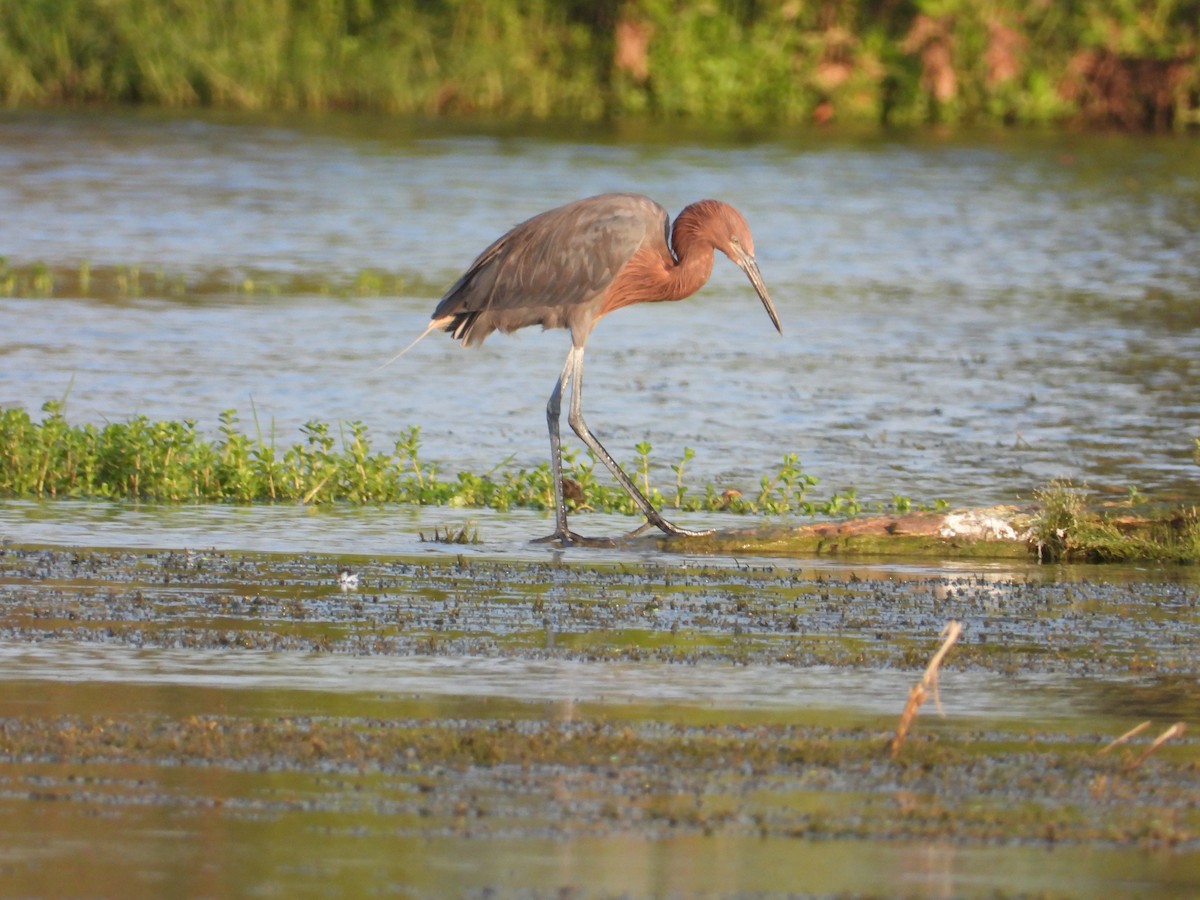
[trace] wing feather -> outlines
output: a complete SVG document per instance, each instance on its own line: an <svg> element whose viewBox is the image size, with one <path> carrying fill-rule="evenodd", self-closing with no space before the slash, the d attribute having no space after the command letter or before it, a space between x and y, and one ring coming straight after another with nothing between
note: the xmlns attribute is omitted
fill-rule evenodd
<svg viewBox="0 0 1200 900"><path fill-rule="evenodd" d="M591 302L598 301L629 259L648 242L665 245L668 222L667 211L649 198L633 194L604 194L550 210L521 223L486 248L442 298L431 318L446 321L445 330L468 345L478 344L494 330L510 331L538 323L547 328L569 327Z"/></svg>

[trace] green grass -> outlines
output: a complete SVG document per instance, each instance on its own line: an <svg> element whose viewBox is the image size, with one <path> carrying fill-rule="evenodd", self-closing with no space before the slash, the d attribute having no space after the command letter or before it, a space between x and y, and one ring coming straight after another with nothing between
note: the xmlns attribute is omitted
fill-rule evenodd
<svg viewBox="0 0 1200 900"><path fill-rule="evenodd" d="M1034 540L1039 558L1045 561L1080 562L1111 562L1150 561L1200 563L1200 507L1184 506L1135 515L1128 509L1120 513L1096 511L1090 508L1086 492L1067 481L1054 481L1034 494L1040 508L1033 526ZM1131 491L1131 497L1147 507L1146 499Z"/></svg>
<svg viewBox="0 0 1200 900"><path fill-rule="evenodd" d="M300 439L282 447L255 422L254 435L245 433L234 410L221 413L216 440L205 439L194 421L154 421L142 415L100 426L68 423L60 400L44 403L40 422L22 408L0 409L0 496L19 498L92 498L170 502L403 503L503 510L514 508L549 509L553 504L553 488L548 463L532 468L514 467L509 459L484 473L460 472L447 478L438 466L422 458L419 427L409 427L388 450L375 450L365 423L353 422L335 426L311 420L300 428ZM853 515L863 509L852 491L819 501L808 496L817 479L803 472L796 454L786 454L777 470L762 476L755 491L711 484L695 491L687 481L687 465L696 454L688 447L673 469L675 477L665 491L652 483L652 447L644 441L636 447L637 459L630 467L657 508L749 514ZM629 497L590 456L564 451L564 476L573 508L633 515L638 511ZM895 497L896 507L912 508L911 499Z"/></svg>

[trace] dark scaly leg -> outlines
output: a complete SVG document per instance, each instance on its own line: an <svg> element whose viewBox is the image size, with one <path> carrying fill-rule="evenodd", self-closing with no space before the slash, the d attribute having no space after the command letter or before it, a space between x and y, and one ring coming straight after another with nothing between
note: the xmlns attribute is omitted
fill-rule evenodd
<svg viewBox="0 0 1200 900"><path fill-rule="evenodd" d="M563 493L560 428L561 397L564 390L568 389L576 371L575 361L578 350L573 346L547 404L547 419L551 449L551 472L554 494L556 527L552 535L534 541L534 543L558 543L564 546L575 544L586 545L613 545L612 539L592 539L573 532L568 528L565 497Z"/></svg>
<svg viewBox="0 0 1200 900"><path fill-rule="evenodd" d="M564 378L560 380L560 386L567 381L573 381L568 421L574 431L603 463L632 498L647 519L647 523L632 532L633 536L639 534L651 525L668 534L684 536L698 536L712 533L712 531L693 531L681 528L666 520L651 504L587 427L582 415L581 406L583 358L584 347L573 347L564 370ZM557 431L557 414L553 430Z"/></svg>

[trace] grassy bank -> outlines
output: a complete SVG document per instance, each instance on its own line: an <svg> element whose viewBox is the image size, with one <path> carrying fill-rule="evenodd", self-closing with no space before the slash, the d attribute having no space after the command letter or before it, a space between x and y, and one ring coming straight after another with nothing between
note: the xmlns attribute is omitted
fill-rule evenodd
<svg viewBox="0 0 1200 900"><path fill-rule="evenodd" d="M1178 129L1197 122L1200 105L1200 3L1167 0L1138 4L1083 0L1063 4L1029 0L816 3L793 0L684 4L654 0L604 0L598 3L498 0L438 0L422 3L375 0L203 0L193 3L129 0L100 4L90 0L31 0L7 5L0 21L0 101L10 106L93 102L241 108L351 108L391 113L599 119L624 115L773 125L830 121L903 123L1046 122L1075 121L1134 129Z"/></svg>

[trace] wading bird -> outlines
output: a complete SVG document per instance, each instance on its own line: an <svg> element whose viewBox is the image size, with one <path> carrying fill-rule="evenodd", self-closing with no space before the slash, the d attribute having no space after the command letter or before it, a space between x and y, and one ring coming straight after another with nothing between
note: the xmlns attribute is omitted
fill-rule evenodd
<svg viewBox="0 0 1200 900"><path fill-rule="evenodd" d="M445 330L467 347L479 345L493 331L511 332L530 325L569 329L573 343L547 406L556 520L555 533L543 540L562 544L599 543L569 531L563 490L559 420L563 392L572 391L567 422L630 495L647 520L633 535L653 526L668 534L696 535L665 520L589 430L580 411L585 342L598 320L609 312L637 303L680 300L696 292L711 276L715 250L720 250L746 273L778 332L782 328L755 260L752 236L744 217L733 207L717 200L702 200L683 209L670 231L667 210L647 197L628 193L612 193L579 200L540 214L511 229L487 248L439 301L428 327L413 344L434 330Z"/></svg>

